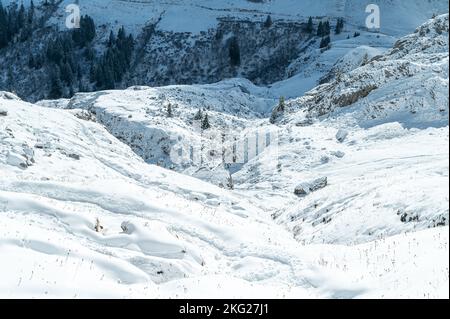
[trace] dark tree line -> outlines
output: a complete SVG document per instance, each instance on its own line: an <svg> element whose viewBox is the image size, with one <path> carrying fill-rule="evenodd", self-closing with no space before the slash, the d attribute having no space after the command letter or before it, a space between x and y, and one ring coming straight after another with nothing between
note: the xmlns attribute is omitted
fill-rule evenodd
<svg viewBox="0 0 450 319"><path fill-rule="evenodd" d="M330 36L326 36L322 38L320 43L320 47L321 49L326 48L328 47L331 42Z"/></svg>
<svg viewBox="0 0 450 319"><path fill-rule="evenodd" d="M312 17L309 17L308 22L306 28L306 32L310 34L312 34L314 31L314 26Z"/></svg>
<svg viewBox="0 0 450 319"><path fill-rule="evenodd" d="M110 89L114 89L117 83L121 82L124 74L128 71L134 46L134 39L131 34L127 35L124 27L120 28L117 34L111 32L109 39L106 45L106 49L102 56L96 58L96 53L91 44L96 35L95 28L95 24L91 17L85 16L80 19L80 28L74 30L69 33L62 33L48 43L45 59L50 65L50 89L48 97L53 99L67 95L67 88L69 91L68 96L73 95L74 87L78 87L78 91L85 91L86 89L83 84L83 72L78 53L82 50L84 58L91 66L89 78L95 90ZM41 66L39 57L32 56L28 65L37 67Z"/></svg>
<svg viewBox="0 0 450 319"><path fill-rule="evenodd" d="M95 24L92 18L86 15L80 18L80 28L78 29L74 29L72 33L72 38L75 44L79 47L84 47L90 43L95 37L96 33Z"/></svg>
<svg viewBox="0 0 450 319"><path fill-rule="evenodd" d="M91 69L91 82L95 82L96 89L114 89L117 83L121 81L124 75L129 68L134 46L134 39L131 34L127 36L123 26L118 32L117 36L112 32L111 32L107 46L107 50L103 55Z"/></svg>
<svg viewBox="0 0 450 319"><path fill-rule="evenodd" d="M329 21L324 21L326 22L319 22L318 28L317 31L317 36L322 37L329 36L331 32L331 29Z"/></svg>
<svg viewBox="0 0 450 319"><path fill-rule="evenodd" d="M26 10L22 2L20 6L14 3L5 8L0 0L0 49L5 48L10 43L14 41L19 41L24 42L31 36L34 23L35 13L35 8L33 0L31 0L29 8Z"/></svg>
<svg viewBox="0 0 450 319"><path fill-rule="evenodd" d="M80 18L80 28L58 33L48 39L44 49L28 53L28 68L36 70L45 69L49 76L48 81L49 89L47 97L53 99L74 95L74 91L87 91L93 89L112 89L120 82L129 68L134 47L134 40L131 34L127 35L123 27L116 33L112 32L102 55L98 57L92 43L96 36L96 27L93 19L86 15ZM33 0L30 0L30 5L27 9L23 4L13 4L7 7L3 6L0 0L0 49L4 48L11 43L28 40L31 36L33 28L41 26ZM40 2L44 6L55 5L53 0ZM91 65L91 71L88 77L85 76Z"/></svg>
<svg viewBox="0 0 450 319"><path fill-rule="evenodd" d="M344 19L342 18L338 18L335 30L335 34L337 35L341 33L343 31L344 27Z"/></svg>
<svg viewBox="0 0 450 319"><path fill-rule="evenodd" d="M92 61L95 55L90 45L96 34L94 20L88 16L83 16L80 20L80 28L67 33L62 33L50 40L47 46L44 63L42 61L43 57L31 55L29 61L29 67L40 68L45 64L49 66L50 70L50 90L47 98L55 99L64 96L64 87L68 88L69 92L69 96L73 95L74 86L78 86L78 90L83 90L82 79L82 70L79 59L76 55L77 49L83 49L85 58Z"/></svg>

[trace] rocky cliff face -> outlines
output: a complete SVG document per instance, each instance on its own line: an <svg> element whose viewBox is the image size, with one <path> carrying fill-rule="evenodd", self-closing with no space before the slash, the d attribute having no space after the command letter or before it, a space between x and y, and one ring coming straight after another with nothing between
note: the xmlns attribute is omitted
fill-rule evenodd
<svg viewBox="0 0 450 319"><path fill-rule="evenodd" d="M301 48L305 45L314 43L313 37L305 31L305 24L300 22L287 22L279 21L269 26L260 21L242 20L231 18L222 18L216 28L196 34L167 32L151 28L146 31L141 38L141 51L136 54L135 65L127 80L128 84L146 83L152 85L207 83L216 82L226 78L237 77L244 77L257 84L269 84L286 78L286 69L292 61L301 54Z"/></svg>
<svg viewBox="0 0 450 319"><path fill-rule="evenodd" d="M299 59L307 46L319 46L316 35L305 32L305 22L303 17L293 20L275 19L267 23L268 14L259 14L255 16L236 17L224 14L214 19L216 23L199 32L168 30L160 23L168 23L160 16L142 24L136 29L126 29L126 32L133 32L135 39L135 46L131 55L131 62L121 80L115 83L115 88L124 88L134 85L144 85L159 86L173 84L194 84L211 83L234 77L244 77L258 84L268 84L288 78L287 70L291 62ZM57 37L71 32L61 25L62 18L60 10L64 3L38 7L35 12L40 22L35 25L31 36L24 40L14 39L8 46L0 51L0 89L14 92L23 98L32 101L47 98L51 89L51 74L58 73L46 58L48 46L55 42ZM114 31L119 25L101 24L101 20L94 20L97 29L95 38L89 45L89 50L75 47L71 51L72 56L69 61L72 66L71 73L75 79L71 85L63 84L62 97L71 97L75 92L103 89L96 87L91 75L93 66L98 64L107 48L110 31ZM37 67L29 63L32 59L40 61Z"/></svg>

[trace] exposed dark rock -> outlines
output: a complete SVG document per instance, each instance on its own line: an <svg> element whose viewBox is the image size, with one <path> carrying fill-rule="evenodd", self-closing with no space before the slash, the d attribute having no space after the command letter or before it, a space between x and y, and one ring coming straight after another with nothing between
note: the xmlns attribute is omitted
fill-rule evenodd
<svg viewBox="0 0 450 319"><path fill-rule="evenodd" d="M294 191L295 194L301 196L307 195L313 192L323 188L327 186L328 182L327 177L322 177L314 180L302 183L297 186Z"/></svg>
<svg viewBox="0 0 450 319"><path fill-rule="evenodd" d="M341 129L337 132L336 137L336 138L340 143L344 142L348 135L348 131L343 129Z"/></svg>
<svg viewBox="0 0 450 319"><path fill-rule="evenodd" d="M72 153L67 155L67 156L71 158L76 160L80 160L81 156L77 154Z"/></svg>
<svg viewBox="0 0 450 319"><path fill-rule="evenodd" d="M377 89L377 85L368 85L357 89L350 93L341 95L332 101L334 102L332 103L339 107L345 107L351 105L355 103L361 99L367 97L373 90Z"/></svg>

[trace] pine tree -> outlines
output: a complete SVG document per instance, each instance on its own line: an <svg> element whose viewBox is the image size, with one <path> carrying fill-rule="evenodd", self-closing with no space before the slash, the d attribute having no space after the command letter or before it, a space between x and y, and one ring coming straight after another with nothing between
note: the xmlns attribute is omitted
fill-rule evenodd
<svg viewBox="0 0 450 319"><path fill-rule="evenodd" d="M329 45L331 41L329 36L327 36L323 38L322 39L320 43L320 48L327 48Z"/></svg>
<svg viewBox="0 0 450 319"><path fill-rule="evenodd" d="M335 30L335 34L337 35L341 33L344 27L344 20L342 18L338 18Z"/></svg>
<svg viewBox="0 0 450 319"><path fill-rule="evenodd" d="M239 66L241 63L240 49L238 41L236 37L235 37L230 41L229 52L230 62L231 66Z"/></svg>
<svg viewBox="0 0 450 319"><path fill-rule="evenodd" d="M329 21L326 21L323 26L323 35L326 36L330 35L331 31L331 29Z"/></svg>
<svg viewBox="0 0 450 319"><path fill-rule="evenodd" d="M323 29L323 24L320 20L317 31L317 36L318 36L322 37L323 35L324 30Z"/></svg>
<svg viewBox="0 0 450 319"><path fill-rule="evenodd" d="M116 42L116 40L115 35L113 31L111 31L109 37L108 43L108 47L113 47L113 46Z"/></svg>
<svg viewBox="0 0 450 319"><path fill-rule="evenodd" d="M285 99L282 95L279 99L279 102L277 106L273 109L270 119L270 123L274 124L279 115L279 114L284 112L286 107L285 104Z"/></svg>
<svg viewBox="0 0 450 319"><path fill-rule="evenodd" d="M312 17L309 17L306 29L306 32L311 34L311 32L312 34L314 30Z"/></svg>
<svg viewBox="0 0 450 319"><path fill-rule="evenodd" d="M203 118L203 114L201 109L199 109L197 113L195 115L193 119L196 121L201 121Z"/></svg>
<svg viewBox="0 0 450 319"><path fill-rule="evenodd" d="M270 120L269 120L271 124L274 124L275 123L278 116L278 111L277 113L276 109L274 109L271 114Z"/></svg>
<svg viewBox="0 0 450 319"><path fill-rule="evenodd" d="M17 32L25 26L26 19L26 15L25 8L22 2L19 8L19 10L17 14L17 22L16 20L17 26Z"/></svg>
<svg viewBox="0 0 450 319"><path fill-rule="evenodd" d="M70 85L73 83L74 77L72 69L69 63L66 61L60 65L60 77L62 81L68 85Z"/></svg>
<svg viewBox="0 0 450 319"><path fill-rule="evenodd" d="M278 109L280 112L284 112L285 110L285 100L284 96L281 96L279 99Z"/></svg>
<svg viewBox="0 0 450 319"><path fill-rule="evenodd" d="M229 175L227 179L227 186L230 190L234 190L234 183L233 178L231 172L229 172Z"/></svg>
<svg viewBox="0 0 450 319"><path fill-rule="evenodd" d="M210 128L211 127L209 122L208 115L209 114L205 114L205 115L202 122L201 128L204 130L206 130Z"/></svg>
<svg viewBox="0 0 450 319"><path fill-rule="evenodd" d="M167 107L167 116L170 118L174 117L173 116L172 106L170 102Z"/></svg>
<svg viewBox="0 0 450 319"><path fill-rule="evenodd" d="M28 12L27 21L30 26L32 26L34 21L35 7L34 2L35 1L31 0L30 5Z"/></svg>
<svg viewBox="0 0 450 319"><path fill-rule="evenodd" d="M8 31L7 33L8 28L8 24L7 13L5 9L3 7L1 0L0 1L0 50L8 45Z"/></svg>
<svg viewBox="0 0 450 319"><path fill-rule="evenodd" d="M268 15L266 20L264 24L265 29L266 28L270 28L273 24L273 23L272 19L270 15Z"/></svg>
<svg viewBox="0 0 450 319"><path fill-rule="evenodd" d="M88 45L95 37L96 33L95 24L93 20L90 16L86 15L80 18L80 28L72 30L72 38L76 45L80 47L84 47Z"/></svg>
<svg viewBox="0 0 450 319"><path fill-rule="evenodd" d="M94 82L96 82L96 89L111 89L115 88L116 83L121 82L124 74L126 73L130 66L134 44L134 38L130 35L126 35L125 29L122 25L118 32L117 37L111 36L109 41L107 50L97 63L96 69L94 73Z"/></svg>
<svg viewBox="0 0 450 319"><path fill-rule="evenodd" d="M57 99L61 97L63 92L62 93L63 90L59 74L58 66L51 72L50 77L51 77L50 82L50 90L48 96L49 99Z"/></svg>

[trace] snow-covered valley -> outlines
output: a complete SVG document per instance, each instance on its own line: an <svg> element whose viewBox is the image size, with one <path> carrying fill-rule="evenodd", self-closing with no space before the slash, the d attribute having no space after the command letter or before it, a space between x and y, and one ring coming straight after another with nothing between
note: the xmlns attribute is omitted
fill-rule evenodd
<svg viewBox="0 0 450 319"><path fill-rule="evenodd" d="M348 28L340 35L334 35L328 50L309 47L288 65L281 80L267 85L256 85L244 78L230 78L216 83L151 87L139 75L128 89L77 93L66 99L26 102L12 93L0 91L0 297L7 298L449 298L449 188L448 13L429 19L433 13L445 11L445 1L414 2L410 7L393 1L379 1L394 11L383 16L387 24L376 34L358 27L365 16L354 1L304 1L282 0L257 3L246 1L164 1L111 1L112 17L105 18L104 25L123 24L138 33L143 24L159 18L157 30L167 32L190 31L193 38L219 23L224 13L238 19L263 18L269 13L277 20L300 20L311 15L346 18ZM102 0L82 4L89 13L101 19ZM194 13L203 17L187 31L183 21L175 22L182 11L186 20ZM142 72L148 72L149 56L143 58ZM7 51L0 61L6 61L14 51ZM401 20L412 11L415 19ZM361 36L352 37L354 30L360 30Z"/></svg>
<svg viewBox="0 0 450 319"><path fill-rule="evenodd" d="M343 162L302 172L267 177L263 172L258 178L280 186L279 190L265 189L249 179L231 191L146 163L98 124L80 119L65 110L49 109L3 97L2 108L8 115L2 118L1 184L0 199L1 206L0 239L2 280L0 286L2 297L225 297L328 298L401 297L448 297L448 226L428 229L432 220L440 216L448 217L448 128L434 129L411 133L397 126L355 133L353 138L363 145L361 151L345 149L351 156ZM302 200L292 196L292 182L316 173L329 175L330 187ZM408 213L420 213L420 220L409 222L394 212L402 209ZM309 130L315 135L334 131L330 128L316 126L304 131L305 141ZM273 223L270 212L283 212L283 222ZM314 138L335 145L325 137ZM299 232L294 225L306 228ZM334 222L321 222L332 217Z"/></svg>

